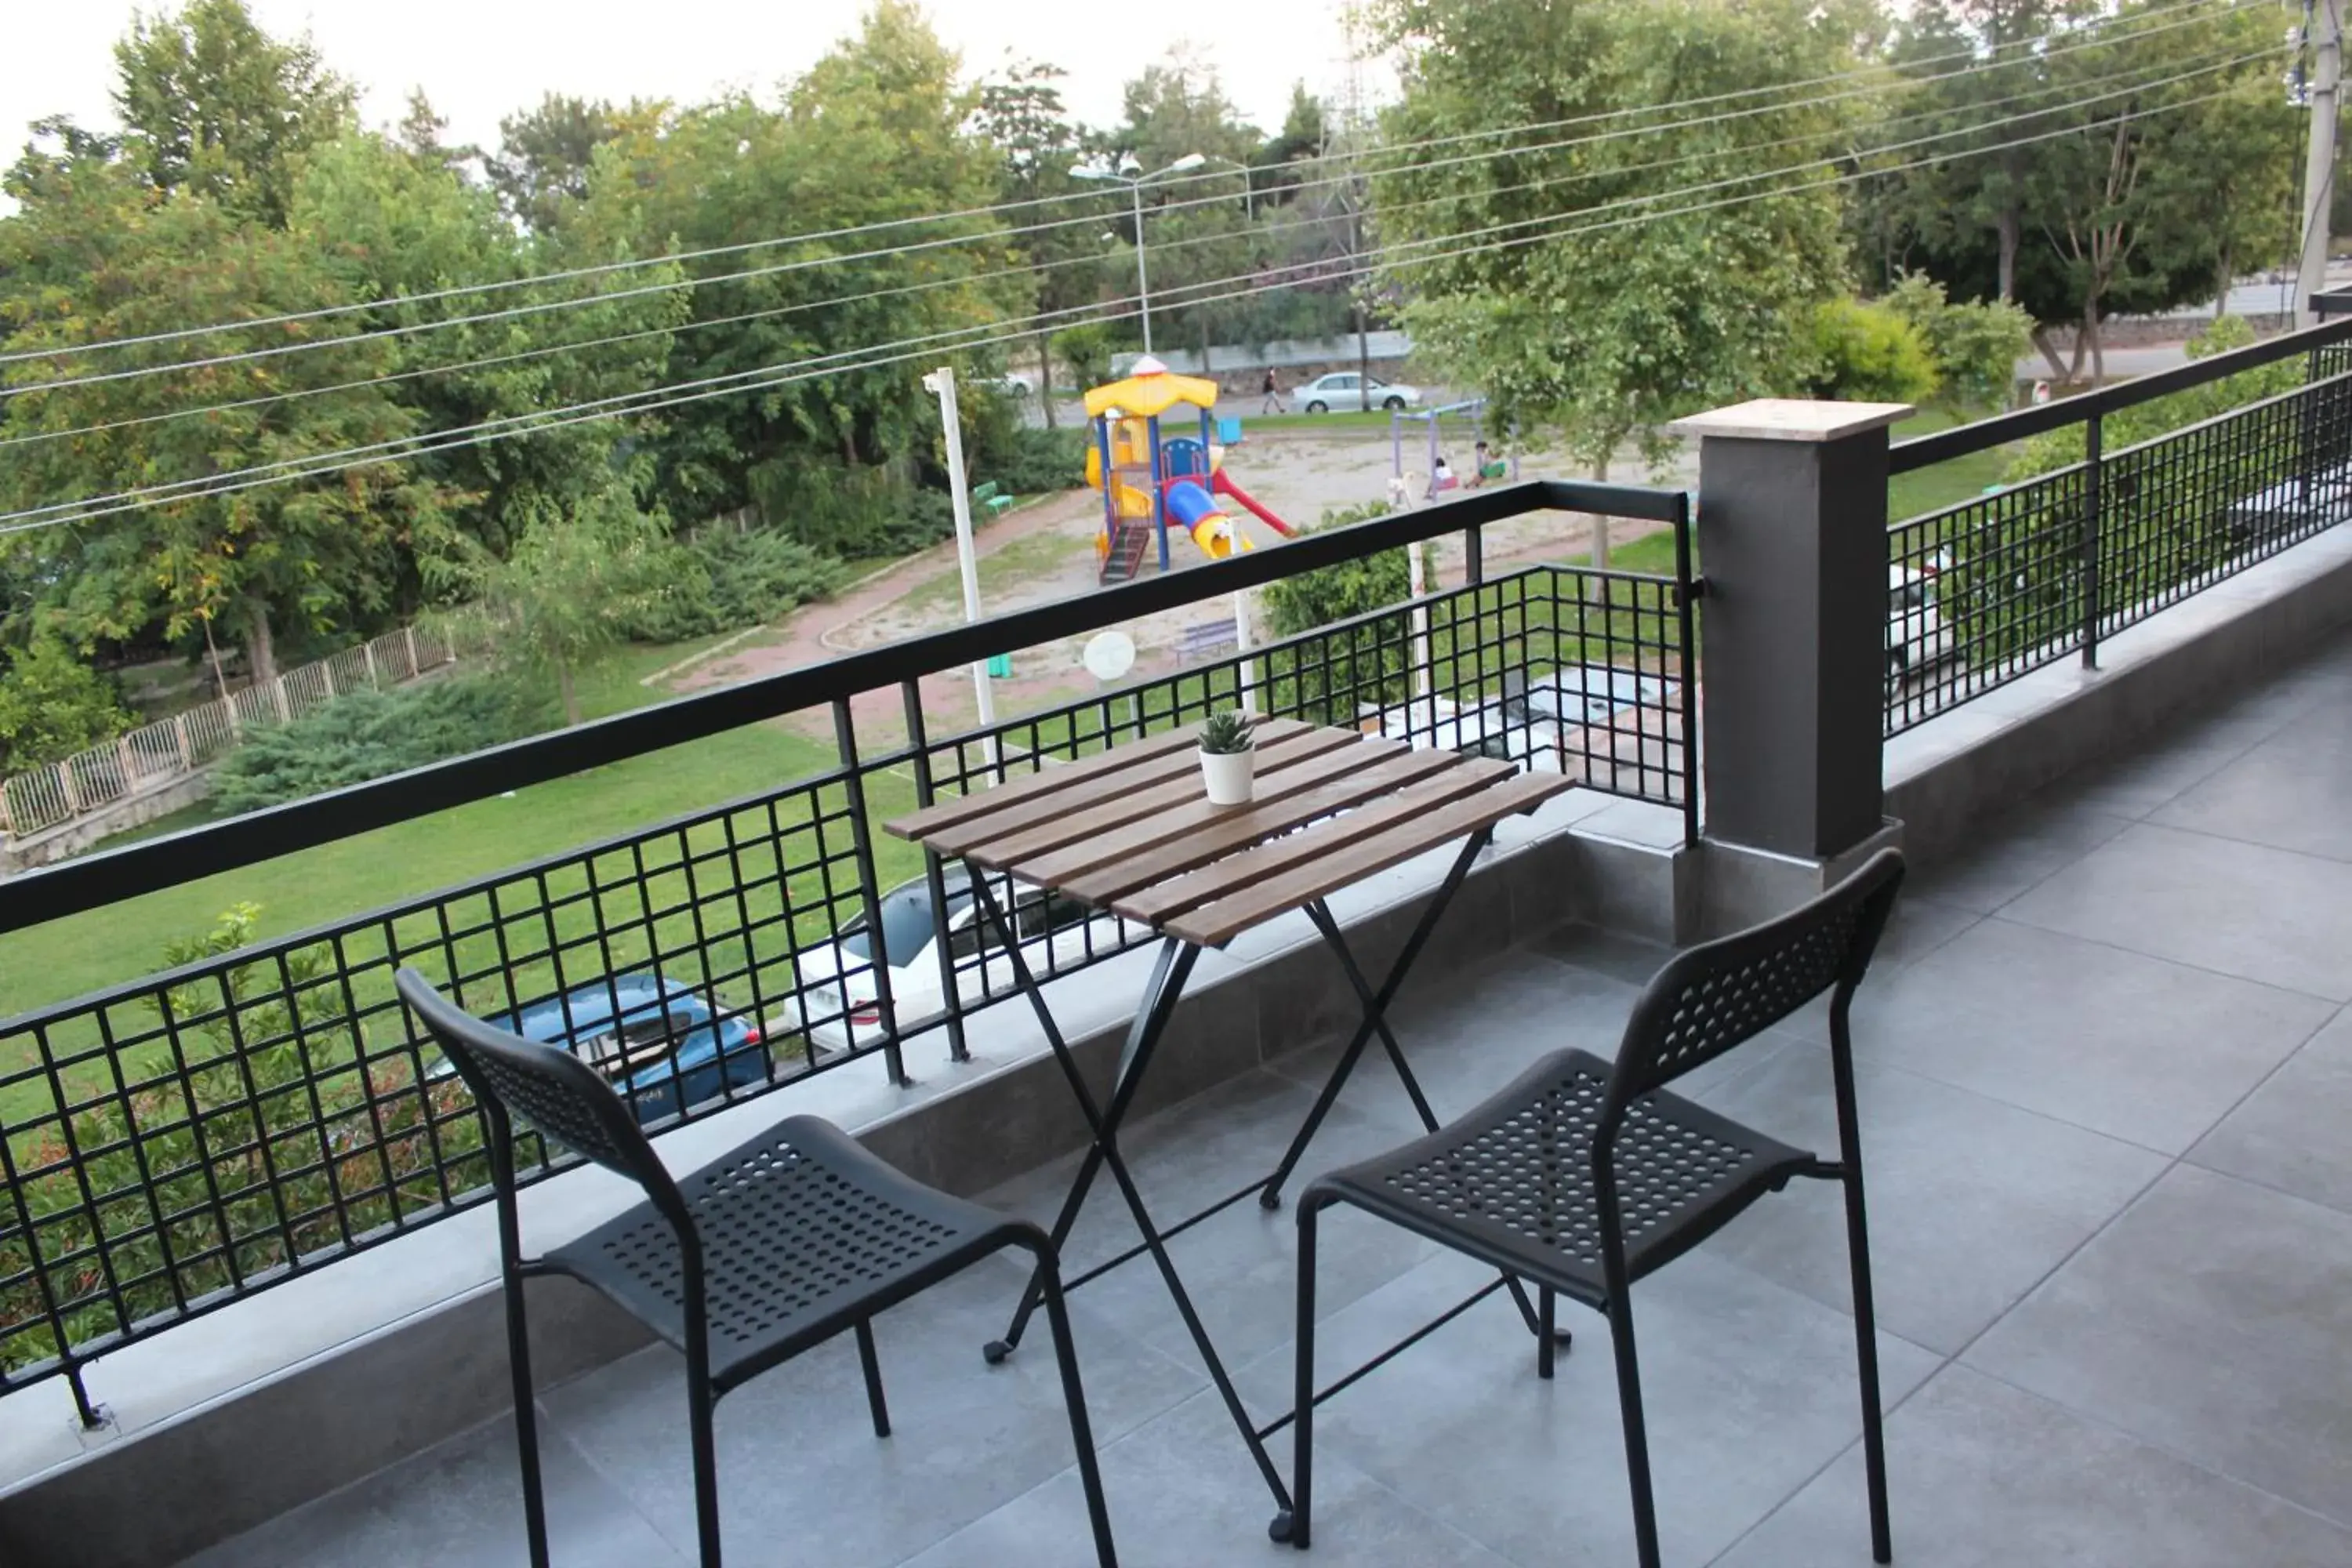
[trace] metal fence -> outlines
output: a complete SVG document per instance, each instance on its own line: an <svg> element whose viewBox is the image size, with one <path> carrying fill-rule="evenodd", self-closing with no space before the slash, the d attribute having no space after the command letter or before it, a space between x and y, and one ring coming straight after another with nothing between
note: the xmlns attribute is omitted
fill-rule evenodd
<svg viewBox="0 0 2352 1568"><path fill-rule="evenodd" d="M404 628L212 700L52 763L0 780L0 833L26 837L104 810L123 800L187 775L221 758L253 730L303 717L344 692L396 686L458 658L460 638L452 630Z"/></svg>
<svg viewBox="0 0 2352 1568"><path fill-rule="evenodd" d="M2082 459L1892 527L1884 731L1890 737L2071 654L2094 667L2102 639L2352 516L2352 321L2293 334L2121 385L1901 444L1890 455L1896 474L2079 424ZM2117 411L2269 365L2302 363L2302 384L2116 450L2105 449L2106 420Z"/></svg>
<svg viewBox="0 0 2352 1568"><path fill-rule="evenodd" d="M477 1110L396 1004L393 973L414 963L484 1016L551 1008L647 1122L670 1126L852 1061L877 1057L899 1083L919 1050L962 1058L971 1013L1011 992L1011 958L971 917L964 874L885 833L892 816L1236 703L1570 773L1594 788L1678 807L1696 835L1694 615L1686 499L1676 492L1538 482L1302 538L1275 549L810 667L35 874L18 885L41 903L0 910L4 931L768 718L829 711L838 763L814 777L446 890L0 1021L0 1391L63 1372L92 1419L80 1368L101 1352L436 1219L487 1194ZM979 730L933 737L926 700L986 657L1070 659L1070 638L1131 619L1444 536L1464 539L1468 584ZM1487 579L1477 566L1483 524L1549 508L1669 522L1684 546L1673 575L1541 565ZM1065 975L1146 939L1148 931L1099 911L1006 889L1024 958L1045 975ZM518 1156L531 1179L563 1163L529 1145Z"/></svg>

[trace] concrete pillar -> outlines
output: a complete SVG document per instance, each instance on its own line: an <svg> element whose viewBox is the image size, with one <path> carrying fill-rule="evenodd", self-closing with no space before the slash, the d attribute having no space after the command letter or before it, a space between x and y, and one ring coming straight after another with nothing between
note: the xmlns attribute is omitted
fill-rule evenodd
<svg viewBox="0 0 2352 1568"><path fill-rule="evenodd" d="M1819 864L1832 863L1881 834L1883 705L1888 605L1887 427L1912 411L1908 405L1766 398L1693 416L1674 427L1701 441L1697 540L1706 594L1702 605L1701 725L1706 837L1711 843Z"/></svg>

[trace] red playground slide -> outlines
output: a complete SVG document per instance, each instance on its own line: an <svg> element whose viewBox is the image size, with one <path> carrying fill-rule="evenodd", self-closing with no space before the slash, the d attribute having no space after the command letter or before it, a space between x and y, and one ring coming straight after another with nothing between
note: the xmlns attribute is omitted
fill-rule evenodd
<svg viewBox="0 0 2352 1568"><path fill-rule="evenodd" d="M1284 537L1295 537L1296 530L1259 503L1219 468L1210 476L1212 489L1218 493L1231 498Z"/></svg>

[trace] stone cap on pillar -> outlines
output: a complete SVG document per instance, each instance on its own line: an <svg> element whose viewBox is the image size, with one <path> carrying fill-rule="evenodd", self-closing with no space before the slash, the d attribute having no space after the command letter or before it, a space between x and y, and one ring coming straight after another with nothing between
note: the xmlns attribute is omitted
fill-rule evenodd
<svg viewBox="0 0 2352 1568"><path fill-rule="evenodd" d="M1915 412L1914 405L1903 404L1772 398L1752 400L1675 421L1667 427L1675 434L1739 439L1822 443L1889 426Z"/></svg>

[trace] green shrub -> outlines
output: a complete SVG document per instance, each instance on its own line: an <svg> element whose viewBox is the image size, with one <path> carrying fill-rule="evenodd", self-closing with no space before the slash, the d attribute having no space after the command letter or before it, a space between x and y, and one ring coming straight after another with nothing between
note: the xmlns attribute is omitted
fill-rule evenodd
<svg viewBox="0 0 2352 1568"><path fill-rule="evenodd" d="M715 527L678 550L677 574L667 591L631 623L628 636L641 642L671 642L759 625L803 604L826 596L845 583L850 572L842 561L774 530L742 531Z"/></svg>
<svg viewBox="0 0 2352 1568"><path fill-rule="evenodd" d="M1054 492L1084 485L1086 454L1092 436L1088 426L1049 428L1023 427L1015 430L1003 449L976 459L972 468L975 482L995 482L1007 492L1018 496Z"/></svg>
<svg viewBox="0 0 2352 1568"><path fill-rule="evenodd" d="M1105 323L1088 323L1067 328L1053 335L1052 345L1055 353L1066 363L1081 389L1110 382L1112 360L1119 341L1111 327ZM1040 389L1041 395L1048 395L1050 389Z"/></svg>
<svg viewBox="0 0 2352 1568"><path fill-rule="evenodd" d="M2301 360L2290 357L2165 396L2116 410L2102 420L2102 448L2108 454L2305 384L2305 372ZM2011 465L2006 477L2011 483L2083 460L2084 426L2075 425L2031 438ZM2240 317L2224 317L2212 321L2187 344L2187 355L2193 361L2252 344L2257 338Z"/></svg>
<svg viewBox="0 0 2352 1568"><path fill-rule="evenodd" d="M1301 650L1275 650L1268 657L1275 689L1268 710L1336 723L1353 724L1357 703L1403 698L1407 639L1401 613L1381 617ZM1297 636L1405 602L1411 592L1410 562L1401 548L1277 579L1261 590L1270 631L1278 637ZM1349 508L1327 510L1317 530L1343 527L1388 514L1381 502Z"/></svg>
<svg viewBox="0 0 2352 1568"><path fill-rule="evenodd" d="M1965 405L2005 407L2016 373L2016 361L2029 350L2033 322L2030 313L2011 301L1949 301L1942 284L1921 273L1906 273L1880 303L1912 325L1925 344L1945 393Z"/></svg>
<svg viewBox="0 0 2352 1568"><path fill-rule="evenodd" d="M256 731L221 763L215 776L215 796L225 812L236 814L296 800L504 742L553 727L554 716L545 700L509 679L474 675L425 683L389 692L368 690L346 694L291 723Z"/></svg>
<svg viewBox="0 0 2352 1568"><path fill-rule="evenodd" d="M481 1124L459 1079L419 1080L408 1054L370 1047L366 1026L348 1013L331 948L322 942L218 970L146 999L170 1037L174 1072L132 1071L128 1093L83 1097L67 1119L20 1138L16 1149L16 1195L34 1222L37 1260L22 1226L0 1237L0 1366L11 1371L61 1352L45 1321L53 1300L72 1345L87 1345L147 1317L292 1264L314 1259L487 1184ZM166 944L159 962L165 968L223 959L255 942L260 910L249 902L228 909L211 930ZM102 1230L93 1223L82 1193L152 1194L112 1201ZM121 1309L108 1296L108 1280L121 1280Z"/></svg>
<svg viewBox="0 0 2352 1568"><path fill-rule="evenodd" d="M37 637L29 649L18 652L0 674L0 770L19 771L55 762L108 740L135 726L136 721L122 706L114 681L88 666L59 638Z"/></svg>
<svg viewBox="0 0 2352 1568"><path fill-rule="evenodd" d="M1938 385L1936 367L1921 332L1908 321L1887 307L1853 300L1832 300L1817 306L1811 328L1809 391L1817 397L1877 402L1918 403L1932 395Z"/></svg>

